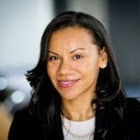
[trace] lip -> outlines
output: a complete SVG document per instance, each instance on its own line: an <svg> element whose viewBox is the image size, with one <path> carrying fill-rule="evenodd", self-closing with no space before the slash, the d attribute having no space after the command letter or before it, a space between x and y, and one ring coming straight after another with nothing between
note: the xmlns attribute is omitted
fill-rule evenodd
<svg viewBox="0 0 140 140"><path fill-rule="evenodd" d="M57 83L59 87L64 88L69 88L73 86L77 83L78 80L79 82L79 79L75 79L73 80L58 80Z"/></svg>

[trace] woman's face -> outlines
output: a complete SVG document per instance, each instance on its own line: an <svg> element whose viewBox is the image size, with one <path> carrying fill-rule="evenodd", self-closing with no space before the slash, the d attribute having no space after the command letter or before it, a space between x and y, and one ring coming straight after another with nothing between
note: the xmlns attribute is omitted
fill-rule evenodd
<svg viewBox="0 0 140 140"><path fill-rule="evenodd" d="M94 94L96 83L98 77L99 69L104 67L107 63L107 55L104 49L99 52L98 47L93 43L93 39L87 29L80 27L68 27L54 32L53 33L50 39L49 46L49 50L47 66L47 71L48 75L51 80L53 85L63 99L68 100L73 100L79 97L85 96L85 95L89 96Z"/></svg>

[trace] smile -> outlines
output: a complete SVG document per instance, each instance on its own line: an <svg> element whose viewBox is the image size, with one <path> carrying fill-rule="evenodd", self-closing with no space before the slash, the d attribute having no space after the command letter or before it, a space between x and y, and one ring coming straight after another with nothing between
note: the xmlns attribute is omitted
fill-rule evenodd
<svg viewBox="0 0 140 140"><path fill-rule="evenodd" d="M75 85L76 83L79 79L75 80L58 80L58 86L62 88L69 88Z"/></svg>

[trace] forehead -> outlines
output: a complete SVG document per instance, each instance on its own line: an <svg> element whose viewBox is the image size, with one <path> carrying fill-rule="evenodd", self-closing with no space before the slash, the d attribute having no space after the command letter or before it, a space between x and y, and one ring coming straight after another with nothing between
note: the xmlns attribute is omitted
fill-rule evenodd
<svg viewBox="0 0 140 140"><path fill-rule="evenodd" d="M54 33L56 35L62 33L68 33L66 34L71 33L72 33L76 34L80 32L81 33L84 35L85 34L89 34L87 35L91 36L91 30L87 28L80 26L76 25L78 26L70 26L62 28L59 29L51 33L53 34L50 36L54 36Z"/></svg>
<svg viewBox="0 0 140 140"><path fill-rule="evenodd" d="M91 35L91 31L88 31L90 30L82 27L67 27L63 29L60 29L56 31L53 32L50 38L49 45L49 47L55 47L56 45L58 46L63 44L61 43L66 44L71 44L72 46L72 42L74 45L74 43L79 44L84 44L93 43L93 36Z"/></svg>
<svg viewBox="0 0 140 140"><path fill-rule="evenodd" d="M56 53L60 54L64 54L72 51L79 48L84 48L86 52L92 53L93 52L98 50L99 48L95 45L93 37L91 34L91 31L85 28L81 27L67 27L53 32L50 38L48 49L50 51L56 52Z"/></svg>

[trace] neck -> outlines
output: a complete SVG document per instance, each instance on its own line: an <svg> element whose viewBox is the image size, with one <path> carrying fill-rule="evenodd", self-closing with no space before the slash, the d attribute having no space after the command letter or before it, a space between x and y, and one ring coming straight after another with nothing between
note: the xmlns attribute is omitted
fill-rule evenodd
<svg viewBox="0 0 140 140"><path fill-rule="evenodd" d="M70 120L77 121L82 121L87 120L95 116L95 110L96 106L94 104L94 107L91 103L91 102L93 98L89 97L84 97L83 100L79 99L75 100L68 100L62 99L61 106L62 114L67 118Z"/></svg>

